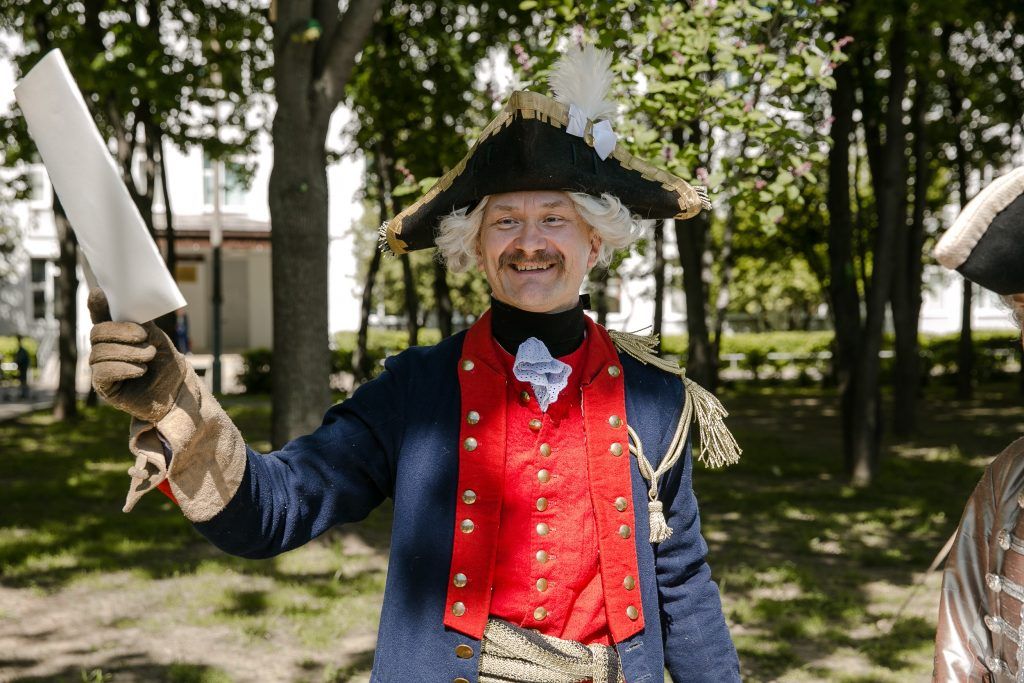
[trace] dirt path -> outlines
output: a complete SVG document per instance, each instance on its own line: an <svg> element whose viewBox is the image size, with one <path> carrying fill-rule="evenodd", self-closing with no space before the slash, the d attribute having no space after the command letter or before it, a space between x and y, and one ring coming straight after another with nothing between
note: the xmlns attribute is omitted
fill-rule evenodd
<svg viewBox="0 0 1024 683"><path fill-rule="evenodd" d="M49 595L36 590L0 587L0 681L47 679L80 681L87 674L99 668L112 681L311 681L366 680L376 639L373 632L348 636L327 651L306 646L292 635L286 624L272 624L256 638L232 624L211 622L190 596L208 594L210 577L192 575L156 580L143 579L125 571L79 582ZM217 589L247 591L274 588L272 579L238 574L217 575Z"/></svg>

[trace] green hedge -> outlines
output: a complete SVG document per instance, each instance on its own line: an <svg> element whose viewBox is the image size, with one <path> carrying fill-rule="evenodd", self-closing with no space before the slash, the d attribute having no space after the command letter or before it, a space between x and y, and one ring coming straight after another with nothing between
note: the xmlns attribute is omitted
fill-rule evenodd
<svg viewBox="0 0 1024 683"><path fill-rule="evenodd" d="M269 393L271 389L271 350L266 348L255 348L243 352L243 368L237 378L247 393ZM385 359L405 349L407 345L408 335L406 331L371 329L368 334L367 355L375 377L381 370ZM353 372L352 359L356 343L356 332L338 332L332 338L333 345L331 360L332 365L331 373ZM437 329L426 328L419 331L419 345L434 345L441 339Z"/></svg>
<svg viewBox="0 0 1024 683"><path fill-rule="evenodd" d="M830 361L816 357L822 352L830 351L834 336L832 331L741 333L723 337L721 355L744 354L738 365L758 378L777 376L783 367L796 367L802 379L806 379L812 369L821 374L828 374ZM1012 332L984 332L974 332L976 376L983 381L1001 373L1006 361L1021 353L1020 337ZM920 337L920 345L923 369L926 375L955 373L959 333L945 335ZM265 393L270 391L270 349L260 348L247 351L243 354L244 364L239 380L249 393ZM404 331L371 329L368 336L368 355L376 376L382 367L384 358L404 350L408 334ZM339 332L333 336L332 372L352 372L352 357L356 340L356 332ZM666 335L662 341L663 354L685 359L687 340L685 335ZM420 345L436 344L441 337L436 329L420 330ZM789 360L769 359L769 353L791 354L805 357ZM892 359L883 359L883 375L891 373ZM892 349L893 339L888 335L883 341L883 349ZM731 361L723 360L722 367L728 367ZM0 352L4 348L0 337Z"/></svg>

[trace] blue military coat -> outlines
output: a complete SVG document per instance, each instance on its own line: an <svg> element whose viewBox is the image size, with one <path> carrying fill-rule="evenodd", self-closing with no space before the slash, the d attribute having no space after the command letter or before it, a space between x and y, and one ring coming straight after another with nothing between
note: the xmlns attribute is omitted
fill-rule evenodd
<svg viewBox="0 0 1024 683"><path fill-rule="evenodd" d="M245 558L267 558L299 546L337 524L362 520L388 496L395 506L389 568L371 682L378 683L477 681L480 642L445 627L444 618L453 542L459 461L460 397L457 368L466 333L460 333L432 347L411 348L387 360L383 374L359 388L350 399L329 409L319 429L266 456L248 450L246 472L237 493L220 514L195 526L220 549ZM661 483L660 495L673 536L656 546L648 542L647 488L634 459L631 466L636 545L645 629L617 645L627 683L662 683L664 667L677 683L690 681L723 682L739 680L738 658L723 617L718 589L705 559L707 546L700 533L698 506L692 488L690 447ZM683 405L683 386L679 378L620 354L625 381L627 421L638 434L650 461L656 467L670 443Z"/></svg>

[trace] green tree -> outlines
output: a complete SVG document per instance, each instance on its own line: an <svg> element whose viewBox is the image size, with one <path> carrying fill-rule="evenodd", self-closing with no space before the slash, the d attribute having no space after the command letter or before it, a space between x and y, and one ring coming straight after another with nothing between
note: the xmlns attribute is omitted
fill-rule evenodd
<svg viewBox="0 0 1024 683"><path fill-rule="evenodd" d="M14 0L0 8L0 28L18 34L22 47L11 55L18 71L24 75L50 49L61 49L103 135L114 143L118 169L151 234L155 234L153 210L158 178L168 187L162 152L165 144L202 144L215 157L252 150L257 128L249 123L250 111L259 106L262 83L267 71L267 27L261 14L248 3L223 4L201 0L148 0L128 6L113 0L89 0L83 3L45 0ZM60 318L60 382L54 410L60 418L76 414L75 403L77 255L77 245L58 201L54 198L54 215L60 243L60 276L57 307ZM19 167L36 160L36 153L17 110L0 118L0 134L6 143L5 164ZM167 209L167 259L172 270L175 261L172 219ZM229 141L220 138L224 129L232 131Z"/></svg>
<svg viewBox="0 0 1024 683"><path fill-rule="evenodd" d="M654 160L675 174L709 187L715 209L688 221L675 221L674 227L683 273L687 312L689 376L712 387L717 381L717 348L733 270L730 254L739 224L737 214L751 218L744 223L770 241L783 226L786 205L801 208L804 188L816 184L827 149L822 129L823 105L834 82L832 71L843 58L837 39L826 27L836 8L831 2L809 4L792 0L757 2L745 0L638 4L624 0L560 5L551 11L558 20L596 29L596 41L619 57L613 67L619 75L619 99L625 104L625 119L615 124L621 140L637 155ZM711 292L721 292L715 303L715 320L708 322ZM721 233L711 229L717 221L722 225Z"/></svg>

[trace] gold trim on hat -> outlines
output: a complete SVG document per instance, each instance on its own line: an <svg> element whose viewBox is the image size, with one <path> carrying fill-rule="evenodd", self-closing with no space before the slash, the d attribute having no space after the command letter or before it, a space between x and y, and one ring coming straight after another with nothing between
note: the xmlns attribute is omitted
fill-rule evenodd
<svg viewBox="0 0 1024 683"><path fill-rule="evenodd" d="M454 182L465 170L469 161L482 143L512 123L517 115L525 119L535 119L562 129L567 128L569 107L548 96L528 91L514 91L502 111L487 126L462 160L434 184L426 194L393 219L382 226L382 248L386 239L386 249L397 255L409 252L408 243L400 238L404 220L452 186ZM660 183L662 188L677 195L680 210L673 218L686 219L694 217L702 210L711 208L706 189L700 186L693 186L677 176L650 164L629 153L621 144L617 143L610 156L618 161L625 168L639 173L646 180ZM592 122L588 122L584 140L593 149Z"/></svg>

